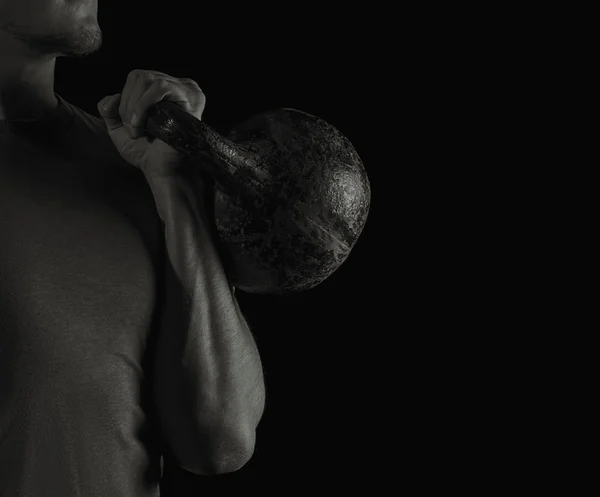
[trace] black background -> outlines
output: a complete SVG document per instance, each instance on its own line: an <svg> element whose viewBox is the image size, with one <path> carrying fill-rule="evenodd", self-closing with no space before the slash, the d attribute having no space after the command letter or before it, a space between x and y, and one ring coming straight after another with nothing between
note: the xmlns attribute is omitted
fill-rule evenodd
<svg viewBox="0 0 600 497"><path fill-rule="evenodd" d="M383 411L389 409L398 393L382 388L377 357L381 349L389 346L399 324L382 320L373 301L388 299L396 282L381 270L387 257L389 271L390 254L398 250L393 239L376 241L375 230L384 202L378 193L385 168L392 167L388 145L382 144L378 132L387 125L381 121L381 105L385 100L387 113L393 113L389 95L383 95L383 68L397 63L385 53L376 19L385 13L352 12L348 5L330 14L297 4L280 3L263 10L226 4L223 12L199 2L175 0L157 3L129 0L125 2L100 2L99 21L105 38L102 50L82 59L59 59L55 91L72 103L97 116L96 101L122 90L128 73L134 69L149 69L196 80L208 98L203 120L221 133L254 113L275 107L293 107L321 117L339 128L354 145L366 167L372 186L371 214L362 235L347 261L328 280L309 292L285 297L257 296L238 292L238 299L256 337L265 370L267 390L266 412L258 429L256 451L251 461L235 474L214 478L200 477L170 466L165 469L164 494L173 496L200 495L196 491L218 482L282 482L283 488L312 488L373 477L382 471L383 459L390 457L380 448L391 431L384 425Z"/></svg>

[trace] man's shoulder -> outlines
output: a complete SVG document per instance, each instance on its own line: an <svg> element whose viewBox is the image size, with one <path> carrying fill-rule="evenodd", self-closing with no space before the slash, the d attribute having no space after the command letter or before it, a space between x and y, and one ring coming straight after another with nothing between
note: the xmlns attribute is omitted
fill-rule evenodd
<svg viewBox="0 0 600 497"><path fill-rule="evenodd" d="M66 113L70 116L71 126L79 128L87 128L91 131L100 135L104 135L109 136L103 120L98 116L94 115L69 101L65 98L57 95L61 106L64 106Z"/></svg>
<svg viewBox="0 0 600 497"><path fill-rule="evenodd" d="M103 119L62 98L59 97L71 116L71 124L68 132L72 143L74 155L77 150L80 154L86 156L103 163L126 164L124 160L115 148L109 135Z"/></svg>

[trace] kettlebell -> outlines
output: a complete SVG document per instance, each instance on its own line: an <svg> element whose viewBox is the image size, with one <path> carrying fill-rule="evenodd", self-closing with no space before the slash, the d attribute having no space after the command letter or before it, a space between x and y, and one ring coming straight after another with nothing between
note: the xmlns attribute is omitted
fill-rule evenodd
<svg viewBox="0 0 600 497"><path fill-rule="evenodd" d="M309 290L327 279L347 258L364 228L370 207L371 189L365 168L352 144L340 131L322 119L301 111L287 108L278 108L255 115L236 126L225 137L172 102L163 101L154 105L149 111L146 127L149 134L162 140L188 158L191 162L213 178L215 186L214 207L215 224L220 241L226 252L225 265L229 280L237 289L254 294L281 294Z"/></svg>

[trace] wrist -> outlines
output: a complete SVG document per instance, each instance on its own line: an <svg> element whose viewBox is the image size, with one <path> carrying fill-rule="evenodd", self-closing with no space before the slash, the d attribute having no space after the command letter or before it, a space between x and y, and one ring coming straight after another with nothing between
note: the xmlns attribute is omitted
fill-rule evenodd
<svg viewBox="0 0 600 497"><path fill-rule="evenodd" d="M165 205L175 199L186 199L190 205L197 209L202 216L206 218L208 204L213 200L212 190L206 186L206 182L195 165L188 163L183 163L180 167L174 168L168 172L160 174L144 174L157 204Z"/></svg>

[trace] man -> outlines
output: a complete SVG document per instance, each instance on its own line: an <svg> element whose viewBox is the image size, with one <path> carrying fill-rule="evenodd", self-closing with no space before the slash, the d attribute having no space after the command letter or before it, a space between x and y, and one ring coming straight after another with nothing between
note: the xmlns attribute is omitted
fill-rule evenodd
<svg viewBox="0 0 600 497"><path fill-rule="evenodd" d="M163 99L172 100L200 119L206 100L195 82L152 71L131 71L121 93L101 100L97 106L102 119L87 114L54 93L54 69L57 56L84 56L100 49L102 37L96 18L97 0L0 0L0 497L157 497L162 459L200 476L227 473L241 468L253 455L256 428L264 410L265 392L261 362L253 337L241 312L218 255L208 209L210 187L172 148L159 140L148 140L141 127L149 106Z"/></svg>

